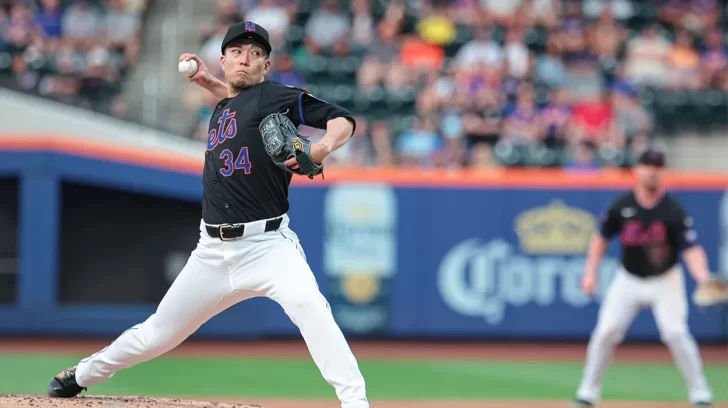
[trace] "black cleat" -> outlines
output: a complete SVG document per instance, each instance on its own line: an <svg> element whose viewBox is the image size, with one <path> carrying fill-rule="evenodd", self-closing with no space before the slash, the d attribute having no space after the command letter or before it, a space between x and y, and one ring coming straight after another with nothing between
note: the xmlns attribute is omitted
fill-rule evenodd
<svg viewBox="0 0 728 408"><path fill-rule="evenodd" d="M588 401L580 399L577 399L573 402L572 407L575 408L590 408L594 407L594 404Z"/></svg>
<svg viewBox="0 0 728 408"><path fill-rule="evenodd" d="M712 402L698 402L692 405L695 408L710 408L713 406Z"/></svg>
<svg viewBox="0 0 728 408"><path fill-rule="evenodd" d="M75 378L76 366L63 371L53 378L48 385L47 392L50 397L57 398L69 398L74 397L82 391L87 389L78 385Z"/></svg>

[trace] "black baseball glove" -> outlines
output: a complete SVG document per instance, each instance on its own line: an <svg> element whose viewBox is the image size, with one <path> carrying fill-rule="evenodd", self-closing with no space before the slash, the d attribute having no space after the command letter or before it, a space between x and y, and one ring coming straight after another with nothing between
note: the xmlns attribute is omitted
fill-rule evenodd
<svg viewBox="0 0 728 408"><path fill-rule="evenodd" d="M286 116L280 113L274 113L265 117L261 122L259 128L266 151L276 165L290 172L301 175L305 175L312 179L317 175L323 172L323 165L315 163L310 154L310 141L300 136L293 122ZM298 169L291 169L284 164L285 161L295 156L299 167Z"/></svg>

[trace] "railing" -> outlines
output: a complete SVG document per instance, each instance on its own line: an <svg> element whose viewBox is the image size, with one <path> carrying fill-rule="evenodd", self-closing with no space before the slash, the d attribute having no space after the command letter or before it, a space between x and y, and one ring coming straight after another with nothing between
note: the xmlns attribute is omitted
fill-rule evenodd
<svg viewBox="0 0 728 408"><path fill-rule="evenodd" d="M184 112L180 112L178 91L181 83L179 76L175 75L174 64L180 53L186 30L194 30L195 26L184 29L185 22L194 20L195 8L194 0L181 0L162 7L167 7L159 18L160 20L159 28L154 31L154 35L158 35L159 52L154 60L148 60L139 68L145 70L142 85L142 111L139 119L142 124L174 133L179 133L180 128L187 125L178 126L174 125L185 121L189 116ZM157 16L152 16L153 21ZM176 3L176 7L171 5Z"/></svg>

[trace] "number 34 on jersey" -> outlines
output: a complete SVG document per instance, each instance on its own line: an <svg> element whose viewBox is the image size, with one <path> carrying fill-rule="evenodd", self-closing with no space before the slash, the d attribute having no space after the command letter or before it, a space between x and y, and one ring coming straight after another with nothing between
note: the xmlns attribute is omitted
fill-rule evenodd
<svg viewBox="0 0 728 408"><path fill-rule="evenodd" d="M208 135L207 151L209 151L220 145L229 139L233 139L237 134L238 129L236 117L236 113L226 109L222 114L218 120L218 127L211 130ZM236 154L229 149L225 149L219 154L219 159L223 160L224 167L219 170L221 175L227 177L232 176L235 171L242 170L246 175L251 173L251 164L249 159L248 148L244 146Z"/></svg>
<svg viewBox="0 0 728 408"><path fill-rule="evenodd" d="M224 149L218 157L224 161L224 167L220 169L221 176L230 177L237 170L243 170L246 175L251 173L251 164L249 160L248 147L243 146L235 157L230 149Z"/></svg>

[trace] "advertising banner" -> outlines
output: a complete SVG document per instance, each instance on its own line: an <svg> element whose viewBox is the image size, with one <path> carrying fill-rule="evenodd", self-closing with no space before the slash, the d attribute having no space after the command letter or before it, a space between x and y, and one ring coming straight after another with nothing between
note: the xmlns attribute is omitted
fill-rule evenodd
<svg viewBox="0 0 728 408"><path fill-rule="evenodd" d="M389 314L392 283L396 270L397 243L396 239L397 209L396 197L391 186L379 184L334 185L325 191L324 222L324 271L327 281L327 295L335 317L344 331L356 334L386 334L389 327Z"/></svg>
<svg viewBox="0 0 728 408"><path fill-rule="evenodd" d="M614 241L600 265L598 294L590 300L579 291L579 281L584 269L588 241L598 226L597 217L620 192L615 191L517 190L464 191L451 189L429 195L430 206L437 209L429 221L410 237L400 237L405 244L418 237L437 237L427 241L420 239L417 246L399 245L401 259L420 259L415 276L403 264L401 272L417 283L419 301L416 310L419 317L414 328L418 335L520 339L583 339L594 327L599 306L619 264L620 250ZM714 221L720 193L696 192L680 192L676 194L695 219L695 223L710 259L716 259L719 231ZM725 334L721 309L701 309L691 306L690 322L692 330L699 336L717 338ZM652 316L645 312L638 316L627 337L636 339L658 339L659 335ZM694 289L694 281L687 279L688 294ZM407 223L405 214L401 223Z"/></svg>
<svg viewBox="0 0 728 408"><path fill-rule="evenodd" d="M324 181L307 179L295 182L289 191L291 228L298 234L308 261L339 325L350 336L535 340L586 340L595 324L600 304L620 262L619 246L613 241L600 266L598 294L589 299L578 290L587 246L601 212L632 184L628 178L571 177L546 173L507 173L474 178L421 174L351 172L346 177L331 170ZM115 335L147 318L197 242L201 180L192 163L185 164L185 171L64 153L0 152L0 171L18 178L18 212L38 215L18 223L18 253L22 259L16 306L0 306L0 333L31 334ZM697 177L686 179L673 176L671 190L691 215L713 270L728 274L728 179ZM223 312L199 329L204 337L234 337L301 336L277 304L265 299L256 299ZM690 303L689 327L700 342L728 342L726 307L698 308ZM627 340L659 341L660 336L650 312L642 312L627 333ZM688 276L685 289L690 294L696 285Z"/></svg>

